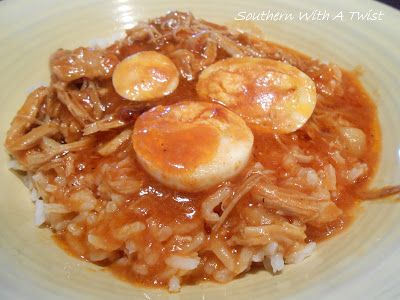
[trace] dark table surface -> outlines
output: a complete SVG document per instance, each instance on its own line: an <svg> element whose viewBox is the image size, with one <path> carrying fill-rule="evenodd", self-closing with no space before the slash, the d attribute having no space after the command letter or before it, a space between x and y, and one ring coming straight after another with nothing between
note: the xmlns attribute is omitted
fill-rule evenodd
<svg viewBox="0 0 400 300"><path fill-rule="evenodd" d="M378 2L381 2L396 8L399 9L400 9L400 0L378 0Z"/></svg>
<svg viewBox="0 0 400 300"><path fill-rule="evenodd" d="M400 10L400 0L374 0L380 2L381 2L398 9ZM0 0L1 1L2 1L4 0Z"/></svg>
<svg viewBox="0 0 400 300"><path fill-rule="evenodd" d="M381 2L396 8L400 10L400 0L374 0L380 2ZM4 1L2 0L0 0L0 1Z"/></svg>

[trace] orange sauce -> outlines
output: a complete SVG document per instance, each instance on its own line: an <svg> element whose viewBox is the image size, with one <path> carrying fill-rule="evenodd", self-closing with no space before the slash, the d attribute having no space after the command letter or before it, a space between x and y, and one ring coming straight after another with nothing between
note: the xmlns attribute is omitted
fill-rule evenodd
<svg viewBox="0 0 400 300"><path fill-rule="evenodd" d="M159 111L163 111L164 107L158 107L144 114L139 118L135 124L135 130L133 136L133 141L135 149L140 152L145 159L157 162L158 168L169 173L175 173L190 172L194 170L203 163L208 162L218 147L219 143L218 133L215 128L204 124L185 124L178 127L175 122L159 117Z"/></svg>
<svg viewBox="0 0 400 300"><path fill-rule="evenodd" d="M380 148L380 130L375 106L354 74L350 72L343 71L343 84L344 92L342 96L334 96L330 98L332 108L347 112L348 119L357 127L363 130L367 137L367 150L361 160L369 165L368 174L355 184L350 186L339 179L337 185L342 187L338 192L335 202L344 213L338 220L322 227L308 227L306 232L309 240L316 241L321 241L342 231L351 224L354 217L354 210L360 202L357 196L358 191L363 190L373 176L378 164ZM96 229L96 233L106 238L119 225L129 223L133 220L144 221L150 217L166 225L186 227L191 226L202 226L200 212L202 200L213 192L213 190L192 194L178 192L164 187L144 172L136 162L135 167L142 182L142 187L146 187L146 192L125 201L125 205L110 217L103 220L102 225ZM214 132L205 127L201 131L184 128L178 132L172 132L168 138L161 138L156 131L140 137L151 140L146 142L152 145L151 149L146 149L147 155L160 157L160 161L165 161L168 167L175 164L181 164L188 168L193 168L211 154L215 145L215 139ZM255 138L252 162L261 162L266 169L272 169L279 173L285 172L281 165L283 153L280 146L272 135L254 131ZM124 100L114 92L109 82L102 82L103 86L107 88L110 101L107 105L109 112L117 112L122 120L134 123L141 113L131 102ZM289 134L282 137L287 141L293 140L310 155L317 154L323 161L332 163L328 153L328 147L318 137L312 139L300 129L296 134ZM152 103L170 104L185 100L198 100L195 87L196 82L181 80L179 86L172 94ZM155 282L149 277L136 275L128 268L115 265L111 265L112 272L124 280L150 286L165 285L165 282ZM94 153L80 159L86 163L87 168L94 168L105 160L117 161L117 158L104 158ZM130 47L121 48L118 54L120 59L143 50L151 50L148 45L135 44ZM199 148L195 146L189 149L175 146L183 139L189 142L181 144L194 144L197 139L206 139L211 148ZM64 249L68 249L75 255L86 257L73 252L66 245L65 237L60 235L56 237ZM144 243L158 247L144 232L139 238ZM186 280L191 282L206 278L204 274L195 274ZM156 264L150 267L152 272L162 268L163 255ZM284 48L286 52L299 58L307 58L295 51ZM239 207L251 205L251 199L245 196ZM111 248L118 248L119 242L110 238L108 242ZM317 160L312 163L310 167L319 169L323 162ZM86 235L75 238L77 243L82 243ZM271 47L283 48L268 42ZM127 149L132 153L134 158L133 149ZM158 126L164 126L161 122Z"/></svg>

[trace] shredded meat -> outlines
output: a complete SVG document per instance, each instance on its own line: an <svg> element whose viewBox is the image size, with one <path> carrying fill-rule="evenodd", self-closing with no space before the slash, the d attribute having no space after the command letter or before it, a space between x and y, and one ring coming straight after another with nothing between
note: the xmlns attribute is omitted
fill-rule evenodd
<svg viewBox="0 0 400 300"><path fill-rule="evenodd" d="M54 53L50 59L50 68L53 75L59 80L68 82L85 77L91 79L99 78L100 79L106 79L111 77L114 68L119 62L118 58L113 54L105 50L91 49L81 47L72 51L68 50L59 50L55 53Z"/></svg>

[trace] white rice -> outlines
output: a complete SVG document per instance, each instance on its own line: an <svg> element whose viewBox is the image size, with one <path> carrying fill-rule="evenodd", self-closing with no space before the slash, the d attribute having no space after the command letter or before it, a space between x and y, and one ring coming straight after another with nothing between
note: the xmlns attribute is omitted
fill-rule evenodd
<svg viewBox="0 0 400 300"><path fill-rule="evenodd" d="M28 174L22 177L23 184L29 189L27 190L32 190L34 188L33 185L32 178L31 180L31 176L32 175Z"/></svg>
<svg viewBox="0 0 400 300"><path fill-rule="evenodd" d="M93 245L96 249L107 249L108 247L107 241L106 241L102 238L93 234L88 234L88 235L87 239L89 243Z"/></svg>
<svg viewBox="0 0 400 300"><path fill-rule="evenodd" d="M34 188L32 188L31 191L31 199L33 203L34 201L34 203L39 200L40 200L40 196L38 194L37 190Z"/></svg>
<svg viewBox="0 0 400 300"><path fill-rule="evenodd" d="M124 33L126 32L116 32L111 35L111 36L104 38L95 38L88 41L87 46L93 48L105 48L109 46L115 42L116 41L124 38L126 34Z"/></svg>
<svg viewBox="0 0 400 300"><path fill-rule="evenodd" d="M283 270L284 266L284 262L283 257L281 253L278 253L271 256L270 261L273 273L275 273Z"/></svg>
<svg viewBox="0 0 400 300"><path fill-rule="evenodd" d="M91 251L88 258L92 261L100 261L104 260L108 257L109 253L107 251L103 251L100 250L96 251Z"/></svg>
<svg viewBox="0 0 400 300"><path fill-rule="evenodd" d="M45 203L44 206L45 213L51 213L64 214L70 212L70 211L67 207L62 204L58 203Z"/></svg>
<svg viewBox="0 0 400 300"><path fill-rule="evenodd" d="M348 171L347 172L346 177L348 181L352 183L356 182L358 178L362 176L368 172L368 165L364 163L356 163L353 167L353 168Z"/></svg>
<svg viewBox="0 0 400 300"><path fill-rule="evenodd" d="M214 275L214 279L218 282L222 283L226 283L233 279L232 274L228 269L224 268L224 269L217 271Z"/></svg>
<svg viewBox="0 0 400 300"><path fill-rule="evenodd" d="M137 247L134 241L130 240L128 240L125 245L126 249L127 249L128 255L129 255L137 251Z"/></svg>
<svg viewBox="0 0 400 300"><path fill-rule="evenodd" d="M105 207L106 212L110 213L115 212L118 208L115 202L111 201L112 202L108 202L106 205L106 209Z"/></svg>
<svg viewBox="0 0 400 300"><path fill-rule="evenodd" d="M25 169L18 161L14 159L11 159L7 161L7 165L8 169L19 171L25 171Z"/></svg>
<svg viewBox="0 0 400 300"><path fill-rule="evenodd" d="M176 255L173 255L167 258L166 257L165 263L170 267L182 270L191 270L196 269L198 265L200 262L200 258L198 257L193 258L189 257L185 257Z"/></svg>
<svg viewBox="0 0 400 300"><path fill-rule="evenodd" d="M133 264L132 266L132 270L136 273L144 276L148 274L149 270L148 272L148 266L144 264Z"/></svg>
<svg viewBox="0 0 400 300"><path fill-rule="evenodd" d="M317 173L314 169L310 168L305 168L306 172L306 178L307 182L311 187L315 187L316 186L320 183L320 179Z"/></svg>
<svg viewBox="0 0 400 300"><path fill-rule="evenodd" d="M316 247L316 243L314 242L309 242L304 248L299 251L296 251L286 257L286 263L288 263L295 264L303 261L306 257L310 256L315 249Z"/></svg>
<svg viewBox="0 0 400 300"><path fill-rule="evenodd" d="M45 221L44 203L43 200L36 200L35 203L35 225L38 226L42 225Z"/></svg>
<svg viewBox="0 0 400 300"><path fill-rule="evenodd" d="M69 223L67 226L67 230L74 236L80 236L83 232L83 228L79 226L78 226L74 223Z"/></svg>
<svg viewBox="0 0 400 300"><path fill-rule="evenodd" d="M178 277L174 276L172 276L169 281L168 288L169 286L169 291L172 292L179 292L181 287L180 285L180 281Z"/></svg>
<svg viewBox="0 0 400 300"><path fill-rule="evenodd" d="M258 251L260 252L255 252L257 253L253 254L252 258L252 262L262 262L264 259L265 255L264 251Z"/></svg>
<svg viewBox="0 0 400 300"><path fill-rule="evenodd" d="M129 264L129 259L126 257L122 257L115 262L118 265L125 266Z"/></svg>
<svg viewBox="0 0 400 300"><path fill-rule="evenodd" d="M269 243L269 244L265 246L264 251L265 255L270 256L274 255L277 251L278 247L278 244L276 242L273 242Z"/></svg>
<svg viewBox="0 0 400 300"><path fill-rule="evenodd" d="M59 185L61 186L65 186L67 184L66 180L67 179L60 176L56 176L55 178L55 182Z"/></svg>
<svg viewBox="0 0 400 300"><path fill-rule="evenodd" d="M53 193L57 191L57 186L51 184L47 184L45 188L45 191L49 193Z"/></svg>
<svg viewBox="0 0 400 300"><path fill-rule="evenodd" d="M70 221L65 220L63 221L61 221L57 223L54 227L55 231L59 232L60 231L64 230L67 226L69 222Z"/></svg>
<svg viewBox="0 0 400 300"><path fill-rule="evenodd" d="M125 240L129 238L130 236L135 234L141 232L146 229L146 226L141 222L137 221L130 224L127 224L121 227L115 234L115 235L118 239Z"/></svg>

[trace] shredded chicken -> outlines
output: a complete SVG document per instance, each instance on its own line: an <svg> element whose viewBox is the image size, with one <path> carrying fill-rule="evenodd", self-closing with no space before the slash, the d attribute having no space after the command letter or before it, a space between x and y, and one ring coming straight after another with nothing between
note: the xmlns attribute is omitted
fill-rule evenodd
<svg viewBox="0 0 400 300"><path fill-rule="evenodd" d="M387 186L382 188L364 191L360 192L359 195L361 199L368 200L379 199L396 195L400 195L400 185L395 185L397 186Z"/></svg>
<svg viewBox="0 0 400 300"><path fill-rule="evenodd" d="M81 47L72 51L66 50L59 50L55 53L53 55L50 60L50 66L52 73L56 76L58 80L69 82L84 77L92 79L97 78L110 78L114 68L119 61L115 55L109 52L103 50L83 48Z"/></svg>

